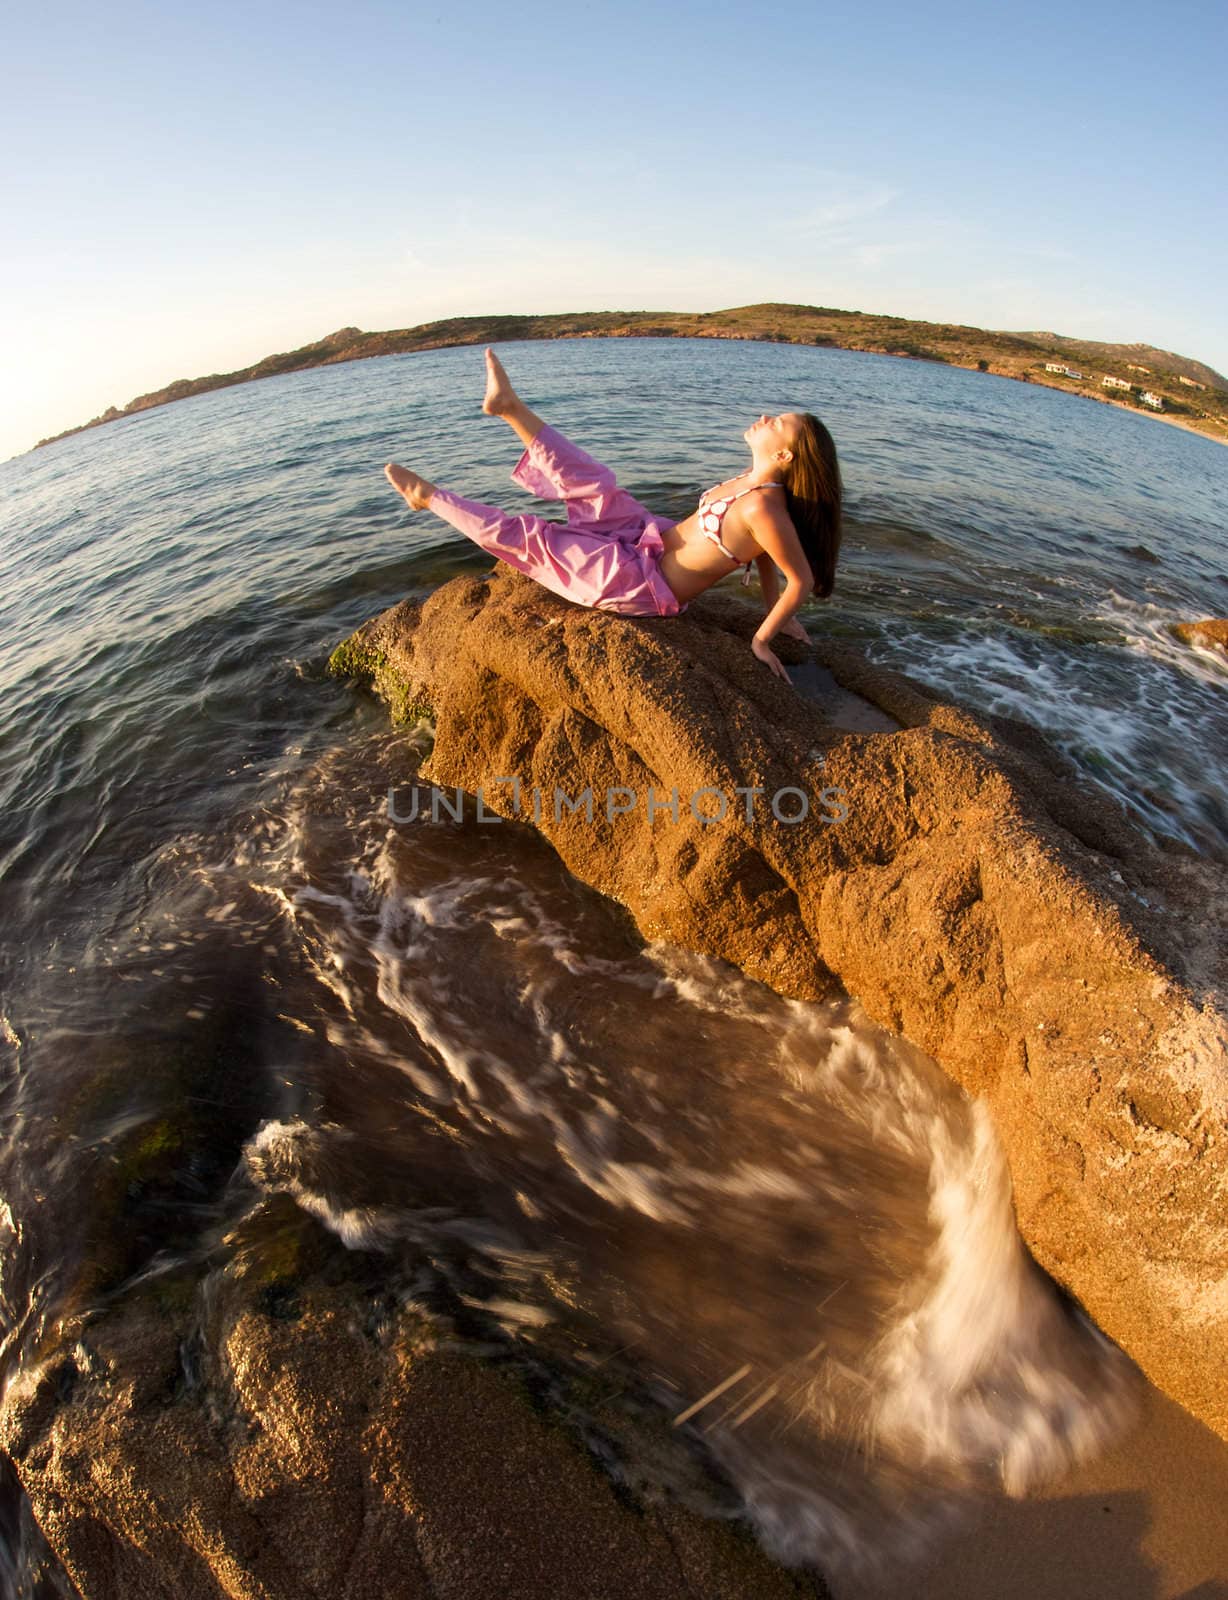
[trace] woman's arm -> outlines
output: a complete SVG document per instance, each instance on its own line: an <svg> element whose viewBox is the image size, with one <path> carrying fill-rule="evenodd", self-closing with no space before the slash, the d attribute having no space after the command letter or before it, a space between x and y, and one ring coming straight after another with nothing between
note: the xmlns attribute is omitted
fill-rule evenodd
<svg viewBox="0 0 1228 1600"><path fill-rule="evenodd" d="M767 615L771 613L777 602L780 593L778 576L775 562L767 554L761 554L755 558L760 581L760 587ZM793 638L805 643L810 643L809 636L800 621L795 616L786 620L777 631L788 637Z"/></svg>
<svg viewBox="0 0 1228 1600"><path fill-rule="evenodd" d="M779 585L777 569L775 563L769 555L762 553L755 558L762 596L767 613L771 611L779 597Z"/></svg>
<svg viewBox="0 0 1228 1600"><path fill-rule="evenodd" d="M746 513L747 526L764 553L757 560L762 582L765 561L779 568L785 575L785 591L771 600L765 588L765 601L769 606L767 614L752 640L752 652L786 681L790 681L783 665L769 647L769 642L792 617L813 588L814 578L782 496L767 494L755 497L753 507L748 507ZM774 571L769 581L773 590L777 585Z"/></svg>

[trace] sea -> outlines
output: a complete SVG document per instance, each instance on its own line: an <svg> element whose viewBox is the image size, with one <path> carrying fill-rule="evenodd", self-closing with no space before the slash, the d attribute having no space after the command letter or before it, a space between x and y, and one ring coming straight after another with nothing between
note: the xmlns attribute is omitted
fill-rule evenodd
<svg viewBox="0 0 1228 1600"><path fill-rule="evenodd" d="M521 449L507 426L481 413L482 351L471 346L345 363L201 395L88 431L0 464L0 1385L40 1362L66 1315L86 1324L162 1274L208 1276L234 1223L288 1194L346 1249L386 1256L389 1292L513 1356L559 1346L658 1408L711 1464L727 1491L711 1513L747 1519L772 1555L856 1583L922 1558L985 1493L1022 1494L1103 1448L1129 1426L1137 1383L1128 1360L1033 1262L1013 1225L1009 1171L990 1117L917 1048L872 1023L854 996L825 1004L789 1002L718 961L639 935L626 910L576 882L528 822L394 821L388 791L413 783L434 739L429 720L394 730L382 703L325 671L330 650L371 614L492 563L440 520L408 511L381 471L393 459L468 497L528 509L509 476ZM811 635L838 638L965 705L1031 722L1122 805L1143 832L1222 859L1228 849L1228 660L1175 639L1173 622L1228 614L1228 449L1152 418L985 373L825 348L716 340L615 338L512 343L498 349L522 395L662 515L681 520L704 487L744 470L743 430L764 410L813 410L834 433L846 486L845 538L835 594L802 610ZM5 1467L0 1572L11 1593L34 1593L39 1554L21 1533L16 1476ZM641 1484L667 1468L610 1453L606 1469Z"/></svg>

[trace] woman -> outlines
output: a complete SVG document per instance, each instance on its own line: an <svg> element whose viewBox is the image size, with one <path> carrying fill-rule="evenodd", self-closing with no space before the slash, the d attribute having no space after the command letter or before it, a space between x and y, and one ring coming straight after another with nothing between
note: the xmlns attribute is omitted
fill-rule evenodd
<svg viewBox="0 0 1228 1600"><path fill-rule="evenodd" d="M787 682L788 674L768 643L777 632L806 641L807 635L794 614L811 591L825 598L832 593L841 533L841 481L834 443L821 421L807 413L764 414L743 433L753 455L749 470L705 493L696 512L677 525L654 514L617 485L614 473L548 426L518 397L494 351L486 349L487 385L482 411L507 420L526 448L511 478L540 497L564 499L569 517L565 528L533 514L510 515L492 506L465 500L394 463L385 467L386 476L413 509L430 509L483 548L560 595L579 604L627 615L676 616L691 600L744 564L748 583L752 559L757 564L767 615L750 643L754 655ZM785 588L779 593L777 567L785 574Z"/></svg>

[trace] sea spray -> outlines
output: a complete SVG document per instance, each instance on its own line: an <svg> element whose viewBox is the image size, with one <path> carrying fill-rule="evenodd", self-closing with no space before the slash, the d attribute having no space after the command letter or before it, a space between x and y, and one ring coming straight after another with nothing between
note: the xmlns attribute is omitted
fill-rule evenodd
<svg viewBox="0 0 1228 1600"><path fill-rule="evenodd" d="M408 840L362 805L351 807L343 832L321 822L304 791L282 844L253 864L320 986L329 1042L382 1096L360 1128L308 1118L268 1125L247 1145L247 1171L259 1188L284 1190L354 1248L384 1252L436 1296L527 1352L552 1339L600 1364L613 1383L651 1391L663 1417L720 1465L769 1550L781 1560L862 1576L916 1557L994 1482L1018 1494L1106 1444L1129 1418L1134 1369L1034 1265L1013 1224L1008 1168L988 1115L917 1049L873 1024L854 1000L821 1006L786 1001L722 963L630 935L598 897L578 888L539 840L503 830L417 831ZM644 1461L612 1466L641 1484L652 1476ZM379 1128L395 1117L397 1154Z"/></svg>

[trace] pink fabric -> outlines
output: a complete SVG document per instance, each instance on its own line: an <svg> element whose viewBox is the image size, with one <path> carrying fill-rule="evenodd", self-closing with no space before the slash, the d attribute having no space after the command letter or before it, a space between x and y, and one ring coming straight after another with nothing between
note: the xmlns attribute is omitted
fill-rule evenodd
<svg viewBox="0 0 1228 1600"><path fill-rule="evenodd" d="M484 549L561 596L581 605L633 616L674 616L684 611L659 569L664 546L660 531L675 525L650 511L617 485L613 471L600 463L547 424L529 444L511 475L514 481L541 498L565 500L568 520L565 527L532 513L514 515L436 488L428 508Z"/></svg>

